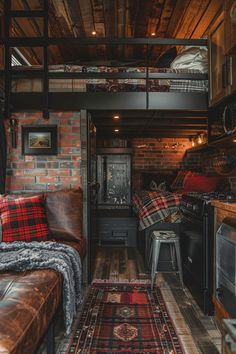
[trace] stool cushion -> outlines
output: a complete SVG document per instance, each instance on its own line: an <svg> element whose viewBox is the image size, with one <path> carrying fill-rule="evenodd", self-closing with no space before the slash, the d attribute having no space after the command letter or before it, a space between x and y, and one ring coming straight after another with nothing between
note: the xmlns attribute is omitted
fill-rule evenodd
<svg viewBox="0 0 236 354"><path fill-rule="evenodd" d="M152 237L155 238L166 240L164 239L170 239L174 238L176 239L178 237L176 233L174 231L168 230L158 230L157 232L157 230L152 232Z"/></svg>

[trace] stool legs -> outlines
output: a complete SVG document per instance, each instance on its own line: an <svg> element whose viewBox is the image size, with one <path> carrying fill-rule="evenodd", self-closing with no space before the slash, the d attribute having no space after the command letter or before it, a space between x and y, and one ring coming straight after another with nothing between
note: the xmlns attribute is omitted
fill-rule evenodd
<svg viewBox="0 0 236 354"><path fill-rule="evenodd" d="M181 256L180 249L179 240L176 240L175 242L175 246L177 261L179 276L181 285L183 288L183 276L182 269Z"/></svg>
<svg viewBox="0 0 236 354"><path fill-rule="evenodd" d="M178 272L181 285L183 288L183 278L181 258L179 239L178 235L163 237L163 230L157 237L154 233L150 235L146 241L147 248L146 257L147 261L146 262L150 272L151 282L151 287L153 288L155 281L155 276L156 276L160 253L160 248L162 243L169 244L170 253L172 269L176 272ZM177 264L178 270L176 270L176 262Z"/></svg>
<svg viewBox="0 0 236 354"><path fill-rule="evenodd" d="M155 276L157 268L158 260L159 260L160 248L160 242L156 240L154 240L152 241L151 258L151 288L153 288L154 284Z"/></svg>
<svg viewBox="0 0 236 354"><path fill-rule="evenodd" d="M171 243L169 244L170 248L170 253L171 257L172 269L175 270L175 258L176 260L175 253L176 255L175 245Z"/></svg>

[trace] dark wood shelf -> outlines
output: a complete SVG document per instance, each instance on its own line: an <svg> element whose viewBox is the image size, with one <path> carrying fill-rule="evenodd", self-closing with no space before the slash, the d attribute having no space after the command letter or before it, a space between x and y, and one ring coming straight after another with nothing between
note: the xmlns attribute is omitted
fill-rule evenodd
<svg viewBox="0 0 236 354"><path fill-rule="evenodd" d="M104 147L102 148L98 148L97 150L97 154L130 154L132 153L132 149L131 148L115 147Z"/></svg>
<svg viewBox="0 0 236 354"><path fill-rule="evenodd" d="M214 149L216 147L214 147L207 143L203 144L202 144L192 148L187 149L187 152L193 152L191 153L197 152L206 151Z"/></svg>
<svg viewBox="0 0 236 354"><path fill-rule="evenodd" d="M213 147L220 149L231 148L236 148L236 134L233 134L220 138L219 139L209 143L210 146Z"/></svg>

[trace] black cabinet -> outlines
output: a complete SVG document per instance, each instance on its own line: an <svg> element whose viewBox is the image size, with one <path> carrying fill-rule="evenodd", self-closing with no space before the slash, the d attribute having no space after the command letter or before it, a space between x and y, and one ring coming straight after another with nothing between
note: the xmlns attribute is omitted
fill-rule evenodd
<svg viewBox="0 0 236 354"><path fill-rule="evenodd" d="M131 150L127 148L119 148L104 148L98 150L97 159L97 179L100 187L98 192L97 213L97 222L95 242L101 245L121 245L131 247L136 247L137 218L132 215L131 210Z"/></svg>
<svg viewBox="0 0 236 354"><path fill-rule="evenodd" d="M117 217L111 216L113 217L98 217L97 222L97 227L96 242L101 245L121 245L131 247L136 247L137 222L137 218L129 216L130 217Z"/></svg>
<svg viewBox="0 0 236 354"><path fill-rule="evenodd" d="M97 179L100 186L98 197L98 208L111 208L122 209L130 207L131 199L131 155L127 154L99 154L97 157Z"/></svg>

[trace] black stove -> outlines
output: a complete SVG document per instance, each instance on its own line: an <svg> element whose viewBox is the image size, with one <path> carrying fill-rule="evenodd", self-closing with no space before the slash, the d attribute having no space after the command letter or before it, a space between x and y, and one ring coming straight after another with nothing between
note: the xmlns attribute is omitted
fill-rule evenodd
<svg viewBox="0 0 236 354"><path fill-rule="evenodd" d="M236 203L236 193L231 192L229 193L216 192L206 193L189 192L189 193L183 195L181 200L180 207L181 211L185 214L190 214L194 215L194 217L202 218L204 214L207 210L208 206L211 205L212 200L219 200L226 203Z"/></svg>
<svg viewBox="0 0 236 354"><path fill-rule="evenodd" d="M183 194L180 204L180 209L182 214L181 231L180 241L182 258L184 282L199 305L205 314L212 315L213 311L212 297L213 291L213 268L214 222L214 209L211 203L212 200L219 199L220 193L189 193L184 195Z"/></svg>
<svg viewBox="0 0 236 354"><path fill-rule="evenodd" d="M183 195L184 197L186 196L190 196L190 197L206 201L217 200L218 200L231 203L236 203L236 192L226 192L228 193L220 192L216 192L202 193L194 192L190 192L188 193Z"/></svg>

